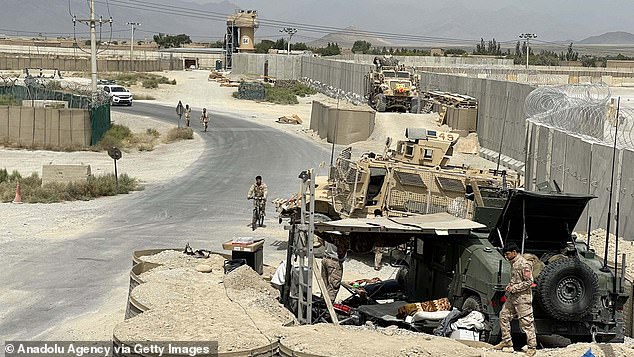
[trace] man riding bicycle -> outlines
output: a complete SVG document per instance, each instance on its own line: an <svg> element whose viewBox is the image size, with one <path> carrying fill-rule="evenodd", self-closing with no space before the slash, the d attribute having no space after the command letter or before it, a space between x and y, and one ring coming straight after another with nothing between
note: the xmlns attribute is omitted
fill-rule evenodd
<svg viewBox="0 0 634 357"><path fill-rule="evenodd" d="M252 184L248 192L247 199L254 199L254 207L256 204L260 204L261 210L261 215L265 217L265 210L266 200L268 192L267 189L267 185L262 181L262 177L259 175L255 177L256 183Z"/></svg>

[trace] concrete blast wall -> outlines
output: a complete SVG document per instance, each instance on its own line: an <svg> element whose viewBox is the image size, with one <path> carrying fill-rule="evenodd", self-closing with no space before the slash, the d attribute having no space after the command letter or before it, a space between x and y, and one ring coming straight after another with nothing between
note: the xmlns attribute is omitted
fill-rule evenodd
<svg viewBox="0 0 634 357"><path fill-rule="evenodd" d="M7 140L25 145L62 146L76 145L87 146L91 145L91 124L89 111L82 109L66 109L40 108L9 106L0 106L0 140Z"/></svg>
<svg viewBox="0 0 634 357"><path fill-rule="evenodd" d="M392 56L399 60L399 64L403 64L407 66L444 66L467 65L499 65L511 66L514 64L512 59L504 59L477 57L455 57L433 56ZM349 55L343 55L333 56L329 58L337 60L352 61L359 63L372 64L376 55L364 54L353 54Z"/></svg>
<svg viewBox="0 0 634 357"><path fill-rule="evenodd" d="M28 57L24 57L12 55L0 54L0 70L21 70L28 68L57 69L61 71L90 71L90 59L81 57L44 56L32 55ZM132 72L130 71L144 72L159 71L177 69L182 69L182 64L180 59L176 58L170 59L135 60L133 61L121 59L98 59L97 64L98 71L111 72ZM30 73L34 76L38 73Z"/></svg>
<svg viewBox="0 0 634 357"><path fill-rule="evenodd" d="M586 232L588 224L588 217L592 217L591 229L606 228L607 224L607 213L609 208L609 199L613 148L600 143L593 142L538 124L528 122L529 142L530 153L526 167L526 188L533 191L538 183L555 180L564 192L573 193L589 194L598 197L590 201L575 230ZM617 148L615 159L615 170L614 193L612 203L613 220L615 215L616 201L620 203L621 215L619 225L619 235L631 240L634 235L634 221L629 213L634 207L634 151Z"/></svg>
<svg viewBox="0 0 634 357"><path fill-rule="evenodd" d="M474 97L478 100L477 131L481 146L498 152L502 140L502 154L523 162L526 154L525 147L525 127L526 117L524 113L524 103L527 96L535 87L523 84L501 81L424 72L421 76L420 89L429 91L437 90L468 95Z"/></svg>
<svg viewBox="0 0 634 357"><path fill-rule="evenodd" d="M310 124L310 128L319 135L320 138L326 138L328 142L337 144L346 145L359 141L365 140L370 136L373 131L375 122L375 115L374 111L360 110L340 109L334 108L317 101L313 101Z"/></svg>

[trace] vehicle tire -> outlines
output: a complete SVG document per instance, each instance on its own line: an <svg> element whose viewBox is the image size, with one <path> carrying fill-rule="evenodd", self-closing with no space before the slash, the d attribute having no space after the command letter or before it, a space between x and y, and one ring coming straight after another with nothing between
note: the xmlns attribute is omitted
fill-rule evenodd
<svg viewBox="0 0 634 357"><path fill-rule="evenodd" d="M383 94L378 94L375 96L376 106L376 111L379 112L386 112L387 102L385 95Z"/></svg>
<svg viewBox="0 0 634 357"><path fill-rule="evenodd" d="M409 112L411 113L418 114L419 112L419 107L418 102L419 104L418 98L412 98Z"/></svg>
<svg viewBox="0 0 634 357"><path fill-rule="evenodd" d="M313 253L315 258L323 258L323 257L325 253L325 245L320 242L319 240L315 239L314 238L313 249ZM313 218L315 223L325 222L332 221L332 219L326 215L324 214L318 213L314 213L314 217Z"/></svg>
<svg viewBox="0 0 634 357"><path fill-rule="evenodd" d="M573 321L578 320L590 313L597 300L599 287L598 280L596 275L589 266L577 259L565 258L553 262L545 266L537 280L537 297L541 306L547 314L556 319L566 321Z"/></svg>
<svg viewBox="0 0 634 357"><path fill-rule="evenodd" d="M471 295L466 298L465 299L462 305L462 310L464 310L468 309L474 311L483 312L484 310L482 304L482 303L479 297L474 295Z"/></svg>
<svg viewBox="0 0 634 357"><path fill-rule="evenodd" d="M264 215L260 212L259 213L258 222L258 226L261 227L263 226L264 219Z"/></svg>
<svg viewBox="0 0 634 357"><path fill-rule="evenodd" d="M483 305L479 296L475 295L469 295L462 304L462 311L468 309L472 311L477 311L481 313L486 317L485 311ZM490 331L486 329L480 332L480 341L489 343L494 341L490 341Z"/></svg>

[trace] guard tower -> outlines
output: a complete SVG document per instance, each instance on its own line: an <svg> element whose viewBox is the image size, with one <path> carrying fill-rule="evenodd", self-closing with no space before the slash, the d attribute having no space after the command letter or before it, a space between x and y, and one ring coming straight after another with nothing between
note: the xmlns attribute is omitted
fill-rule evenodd
<svg viewBox="0 0 634 357"><path fill-rule="evenodd" d="M227 18L226 51L226 56L225 60L226 68L230 69L232 65L232 54L236 52L254 52L254 34L259 25L257 18L257 10L241 10Z"/></svg>

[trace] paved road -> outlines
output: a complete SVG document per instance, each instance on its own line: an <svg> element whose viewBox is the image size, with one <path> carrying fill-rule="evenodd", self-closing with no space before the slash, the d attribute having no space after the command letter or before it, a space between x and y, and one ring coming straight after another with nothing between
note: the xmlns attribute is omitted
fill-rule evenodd
<svg viewBox="0 0 634 357"><path fill-rule="evenodd" d="M246 201L246 192L257 174L261 174L269 186L270 198L286 196L296 191L299 184L297 176L301 170L312 167L329 158L329 150L294 135L290 135L276 129L232 116L212 114L211 131L203 134L205 149L201 157L188 169L185 177L148 188L114 204L110 214L94 227L94 231L77 239L48 243L19 258L11 257L9 261L3 261L0 276L3 287L12 290L27 291L33 297L0 322L0 340L31 339L64 320L94 310L112 288L127 287L132 251L158 247L183 247L188 240L195 247L219 250L221 242L234 236L238 232L250 232L246 226L250 220L250 201ZM137 102L134 107L115 110L161 119L172 118L175 109ZM255 235L283 229L270 218L270 227L256 230ZM268 205L269 217L273 216L274 208ZM269 241L265 250L274 248ZM192 113L194 119L200 114Z"/></svg>

